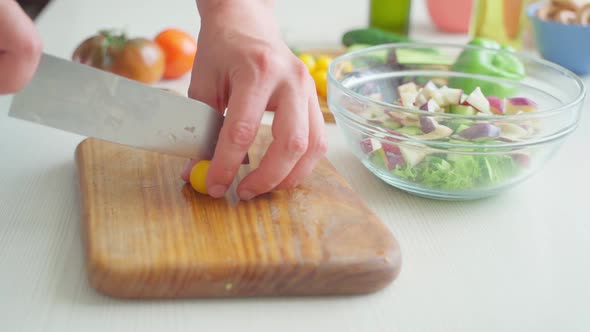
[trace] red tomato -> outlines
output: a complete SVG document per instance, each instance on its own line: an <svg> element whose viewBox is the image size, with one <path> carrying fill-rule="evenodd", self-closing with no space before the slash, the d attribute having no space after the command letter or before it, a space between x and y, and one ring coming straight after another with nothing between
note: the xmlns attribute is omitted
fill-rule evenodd
<svg viewBox="0 0 590 332"><path fill-rule="evenodd" d="M191 70L197 50L197 43L193 36L182 30L170 28L164 30L157 35L154 41L161 47L165 54L165 64L164 78L169 79L177 78L185 74Z"/></svg>

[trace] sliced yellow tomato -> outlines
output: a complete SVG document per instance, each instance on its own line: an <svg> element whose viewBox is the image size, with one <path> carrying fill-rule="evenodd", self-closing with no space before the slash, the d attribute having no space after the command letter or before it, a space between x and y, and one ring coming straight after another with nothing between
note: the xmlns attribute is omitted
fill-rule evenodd
<svg viewBox="0 0 590 332"><path fill-rule="evenodd" d="M210 163L210 161L206 160L201 160L194 165L191 171L190 176L190 182L192 187L199 193L207 195L208 193L206 183L206 179Z"/></svg>

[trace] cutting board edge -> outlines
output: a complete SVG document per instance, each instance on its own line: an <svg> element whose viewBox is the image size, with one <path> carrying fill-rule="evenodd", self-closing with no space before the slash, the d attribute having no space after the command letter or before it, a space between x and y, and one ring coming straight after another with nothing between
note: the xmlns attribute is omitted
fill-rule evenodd
<svg viewBox="0 0 590 332"><path fill-rule="evenodd" d="M283 291L278 291L274 288L268 289L256 289L251 293L244 293L236 294L232 292L223 293L216 290L221 288L220 283L233 283L229 270L226 277L210 283L194 278L202 290L181 292L175 294L159 295L145 290L159 287L158 282L144 281L135 283L140 285L131 292L127 286L130 280L138 280L138 270L151 271L155 266L145 266L137 270L121 264L114 264L104 252L93 247L92 243L86 240L86 262L87 278L90 286L101 294L114 298L127 299L206 298L298 296L328 295L337 296L369 294L379 292L394 282L401 272L402 257L399 245L390 232L389 236L393 241L389 243L389 247L378 259L374 256L367 256L357 260L331 264L324 268L317 269L312 272L317 281L306 283L300 287L288 287ZM361 271L357 276L347 277L344 283L333 282L330 286L326 286L325 279L334 279L334 276L344 276L350 273L351 268ZM211 270L215 264L207 265L200 265L202 271L196 270L194 266L189 268L198 274L202 272ZM287 269L296 269L299 264L283 265ZM180 269L176 272L182 273L187 271ZM85 228L89 219L84 219ZM168 269L168 273L173 275L172 269ZM287 282L285 279L273 282ZM187 284L194 282L188 279Z"/></svg>
<svg viewBox="0 0 590 332"><path fill-rule="evenodd" d="M174 294L168 293L160 294L145 292L145 289L158 286L156 284L146 283L141 284L137 291L130 292L127 287L130 277L133 273L128 274L124 271L118 271L90 255L87 267L89 285L96 291L109 297L121 299L163 299L186 298L229 298L274 297L284 296L288 297L307 296L341 296L364 295L376 293L386 288L395 281L401 270L399 250L396 259L391 259L380 269L364 270L363 275L368 276L356 279L350 278L345 285L355 284L354 288L340 285L333 287L326 287L323 282L311 282L300 288L288 288L284 291L278 291L274 289L254 289L249 292L238 291L238 293L232 291L220 292L216 290L224 285L231 284L231 280L217 282L205 283L199 279L200 287L206 291L179 291ZM340 267L332 267L333 271L314 271L319 275L324 274L338 274ZM347 265L341 267L342 271L348 270L351 266ZM374 282L369 283L364 279L370 279ZM365 286L359 288L359 284Z"/></svg>
<svg viewBox="0 0 590 332"><path fill-rule="evenodd" d="M84 188L87 184L87 179L84 168L82 166L82 160L84 152L84 146L90 144L96 138L85 138L77 145L74 152L76 184L80 195L78 202L79 205L81 240L83 248L83 255L85 259L85 268L87 272L87 280L92 287L94 286L90 271L91 253L90 249L91 245L88 229L88 224L90 216L88 200L86 192Z"/></svg>

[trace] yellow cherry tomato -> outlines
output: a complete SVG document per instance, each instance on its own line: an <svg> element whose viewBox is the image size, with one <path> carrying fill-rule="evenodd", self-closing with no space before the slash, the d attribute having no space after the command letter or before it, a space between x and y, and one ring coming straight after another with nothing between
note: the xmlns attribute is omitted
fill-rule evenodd
<svg viewBox="0 0 590 332"><path fill-rule="evenodd" d="M315 71L327 71L327 70L329 66L332 61L332 58L328 56L322 55L323 56L319 56L316 60L315 69Z"/></svg>
<svg viewBox="0 0 590 332"><path fill-rule="evenodd" d="M312 77L315 83L317 92L319 96L324 97L328 96L327 95L327 72L324 70L316 70L312 75Z"/></svg>
<svg viewBox="0 0 590 332"><path fill-rule="evenodd" d="M208 193L206 185L206 177L209 169L210 161L206 160L201 160L194 165L191 171L190 176L190 182L192 187L199 193L207 195Z"/></svg>
<svg viewBox="0 0 590 332"><path fill-rule="evenodd" d="M305 64L311 74L315 69L316 65L315 59L312 55L304 53L299 55L299 59Z"/></svg>

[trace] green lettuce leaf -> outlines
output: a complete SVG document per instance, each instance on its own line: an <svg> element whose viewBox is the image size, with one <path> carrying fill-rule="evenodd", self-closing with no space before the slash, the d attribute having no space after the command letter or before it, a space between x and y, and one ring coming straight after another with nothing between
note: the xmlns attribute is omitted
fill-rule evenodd
<svg viewBox="0 0 590 332"><path fill-rule="evenodd" d="M403 166L399 166L392 170L392 174L408 181L417 183L430 188L448 190L454 191L459 190L467 190L485 186L499 184L515 175L519 170L519 168L510 155L468 155L451 154L447 155L431 156L426 157L424 161L413 167L407 165Z"/></svg>

